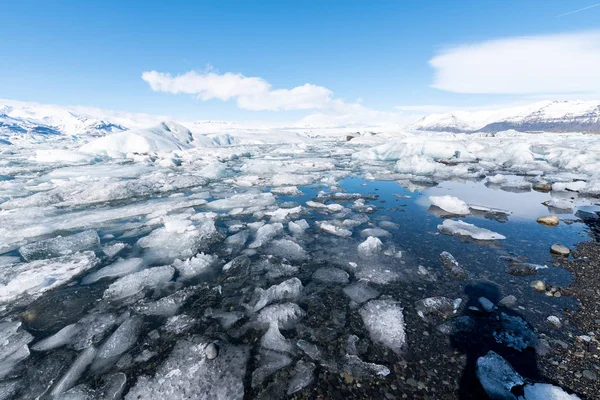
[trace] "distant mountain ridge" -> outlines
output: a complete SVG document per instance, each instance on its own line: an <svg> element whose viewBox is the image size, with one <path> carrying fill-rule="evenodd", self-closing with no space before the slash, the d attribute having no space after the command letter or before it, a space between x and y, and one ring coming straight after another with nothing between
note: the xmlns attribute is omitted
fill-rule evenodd
<svg viewBox="0 0 600 400"><path fill-rule="evenodd" d="M507 108L494 110L466 111L460 111L427 115L409 126L410 129L427 131L464 132L470 133L479 132L485 132L494 133L511 129L523 132L537 131L556 132L577 132L600 133L600 100L596 101L544 101L525 106Z"/></svg>

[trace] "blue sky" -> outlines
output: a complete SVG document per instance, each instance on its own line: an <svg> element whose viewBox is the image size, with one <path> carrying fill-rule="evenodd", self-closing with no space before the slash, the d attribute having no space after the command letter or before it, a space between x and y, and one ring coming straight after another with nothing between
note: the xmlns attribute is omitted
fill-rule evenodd
<svg viewBox="0 0 600 400"><path fill-rule="evenodd" d="M265 120L293 120L322 109L322 105L284 111L251 110L243 106L235 93L225 101L206 95L207 101L174 89L156 90L141 78L143 72L154 71L175 76L189 72L222 74L229 73L260 78L272 86L267 90L289 89L309 83L329 90L328 99L384 112L397 112L396 106L423 105L474 107L523 101L530 98L570 96L581 92L581 86L557 87L558 96L552 92L552 82L565 77L549 74L547 94L534 87L527 93L506 93L478 82L467 85L473 90L461 87L462 81L476 74L466 67L465 76L457 76L456 70L462 70L460 57L470 60L468 65L475 65L480 50L451 54L440 62L439 71L444 81L433 87L436 71L429 61L449 49L493 40L598 31L600 27L600 6L563 16L558 15L596 4L598 0L440 1L201 1L160 2L156 1L19 1L3 3L0 30L0 98L70 105L85 105L126 111L167 114L188 119ZM593 40L570 38L564 46L577 47L578 40ZM585 47L580 52L583 56L592 52ZM480 81L495 79L482 75ZM336 113L327 105L326 113ZM508 51L515 46L509 40ZM531 72L513 71L517 75Z"/></svg>

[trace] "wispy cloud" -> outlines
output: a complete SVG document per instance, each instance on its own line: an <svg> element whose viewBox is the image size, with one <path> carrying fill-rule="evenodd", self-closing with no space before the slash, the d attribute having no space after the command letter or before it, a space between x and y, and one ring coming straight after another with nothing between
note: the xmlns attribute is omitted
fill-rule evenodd
<svg viewBox="0 0 600 400"><path fill-rule="evenodd" d="M429 61L435 72L434 82L431 86L438 89L459 93L526 94L564 93L600 93L600 82L597 71L600 71L600 31L507 38L460 46L444 50Z"/></svg>
<svg viewBox="0 0 600 400"><path fill-rule="evenodd" d="M576 13L582 11L590 9L596 7L600 6L600 3L598 3L586 7L575 10L558 15L557 18L562 17Z"/></svg>
<svg viewBox="0 0 600 400"><path fill-rule="evenodd" d="M176 94L190 94L204 101L215 99L226 101L232 99L236 100L238 107L249 110L268 110L272 111L285 110L299 110L323 108L332 101L332 91L324 87L311 84L306 84L289 89L274 89L265 79L258 77L247 77L238 73L219 73L211 71L201 72L192 71L179 75L174 76L168 73L152 71L142 73L142 79L147 82L154 91L166 92Z"/></svg>

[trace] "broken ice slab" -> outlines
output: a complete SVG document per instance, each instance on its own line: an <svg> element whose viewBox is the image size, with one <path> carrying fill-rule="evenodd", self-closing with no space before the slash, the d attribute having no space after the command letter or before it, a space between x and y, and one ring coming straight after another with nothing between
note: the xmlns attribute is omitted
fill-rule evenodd
<svg viewBox="0 0 600 400"><path fill-rule="evenodd" d="M252 372L252 380L251 384L253 388L259 385L268 377L279 370L286 367L292 363L292 359L286 354L267 350L260 351L260 362L259 367Z"/></svg>
<svg viewBox="0 0 600 400"><path fill-rule="evenodd" d="M193 278L210 271L212 266L214 265L218 258L217 256L200 253L195 256L195 257L184 260L175 259L173 265L179 273L178 281L187 280Z"/></svg>
<svg viewBox="0 0 600 400"><path fill-rule="evenodd" d="M46 351L63 346L71 342L74 336L79 333L82 327L77 324L71 324L66 326L59 331L53 335L34 344L31 349L35 351Z"/></svg>
<svg viewBox="0 0 600 400"><path fill-rule="evenodd" d="M291 220L288 224L288 229L292 235L300 235L304 233L306 229L310 227L307 221L303 219L302 220L292 221Z"/></svg>
<svg viewBox="0 0 600 400"><path fill-rule="evenodd" d="M317 225L321 230L334 235L342 237L348 237L352 236L352 231L335 225L333 223L327 222L316 222Z"/></svg>
<svg viewBox="0 0 600 400"><path fill-rule="evenodd" d="M464 201L453 196L446 195L442 196L430 196L429 199L433 206L435 206L450 214L455 215L466 215L470 213L469 207Z"/></svg>
<svg viewBox="0 0 600 400"><path fill-rule="evenodd" d="M249 345L233 345L223 342L219 342L219 355L213 359L208 359L206 353L207 346L210 342L203 338L196 336L186 340L179 340L168 357L157 369L153 376L140 376L124 398L128 400L149 399L166 399L205 398L242 400L244 396L244 378L246 374L246 368L250 353Z"/></svg>
<svg viewBox="0 0 600 400"><path fill-rule="evenodd" d="M347 284L349 280L349 275L347 272L337 268L329 267L321 267L314 272L312 276L313 279L319 282L330 284Z"/></svg>
<svg viewBox="0 0 600 400"><path fill-rule="evenodd" d="M320 360L322 357L322 353L318 346L303 339L301 339L297 341L296 346L300 349L313 360Z"/></svg>
<svg viewBox="0 0 600 400"><path fill-rule="evenodd" d="M371 300L362 307L359 311L365 326L374 342L384 345L399 355L403 353L406 345L406 337L403 310L398 302L391 300Z"/></svg>
<svg viewBox="0 0 600 400"><path fill-rule="evenodd" d="M96 372L104 370L118 360L118 358L132 347L136 343L142 327L142 319L137 316L132 316L125 320L101 346L98 350L97 354L92 365L91 370Z"/></svg>
<svg viewBox="0 0 600 400"><path fill-rule="evenodd" d="M236 194L227 198L215 200L206 204L206 207L213 210L230 210L236 208L256 207L266 207L275 203L275 197L270 193L247 193L243 194Z"/></svg>
<svg viewBox="0 0 600 400"><path fill-rule="evenodd" d="M510 390L515 386L519 386L524 384L524 380L512 367L509 363L495 352L491 351L477 360L476 374L486 393L493 399L512 399L516 400L516 396Z"/></svg>
<svg viewBox="0 0 600 400"><path fill-rule="evenodd" d="M346 374L358 379L365 379L377 376L385 376L389 375L390 371L386 366L365 362L355 355L347 355L342 359L342 369Z"/></svg>
<svg viewBox="0 0 600 400"><path fill-rule="evenodd" d="M19 248L19 252L23 258L27 261L46 259L64 256L88 250L96 250L100 248L100 239L96 231L91 230L64 237L60 236L54 238L28 244Z"/></svg>
<svg viewBox="0 0 600 400"><path fill-rule="evenodd" d="M19 321L12 321L8 322L0 322L0 379L1 379L8 375L19 362L29 357L30 354L28 344L33 340L33 336L23 329L21 327L22 323Z"/></svg>
<svg viewBox="0 0 600 400"><path fill-rule="evenodd" d="M154 288L171 280L175 272L174 268L170 266L160 266L146 269L120 278L109 286L105 291L103 297L106 299L117 300L131 296L147 288Z"/></svg>
<svg viewBox="0 0 600 400"><path fill-rule="evenodd" d="M528 263L524 263L516 261L514 261L507 265L507 273L516 276L529 276L537 274L537 271L541 269L545 269L549 268L545 265L540 265Z"/></svg>
<svg viewBox="0 0 600 400"><path fill-rule="evenodd" d="M262 324L269 324L276 322L281 329L289 329L305 316L305 312L296 303L287 303L273 304L262 309L258 316L257 321Z"/></svg>
<svg viewBox="0 0 600 400"><path fill-rule="evenodd" d="M51 392L51 396L58 396L72 387L79 379L94 359L98 351L92 346L82 351L78 356L69 369L57 383L53 388Z"/></svg>
<svg viewBox="0 0 600 400"><path fill-rule="evenodd" d="M368 257L376 254L382 252L383 244L379 238L373 236L369 236L365 241L361 243L357 246L357 250L359 254L364 257Z"/></svg>
<svg viewBox="0 0 600 400"><path fill-rule="evenodd" d="M5 303L14 301L17 299L30 303L47 291L54 289L68 282L81 273L90 269L97 265L99 261L94 252L86 251L86 252L69 255L46 260L38 260L14 265L7 267L0 267L0 273L3 277L0 283L0 303Z"/></svg>
<svg viewBox="0 0 600 400"><path fill-rule="evenodd" d="M467 271L463 267L462 268L453 256L448 252L445 251L440 254L440 259L442 263L450 273L450 274L456 278L465 279L468 275Z"/></svg>
<svg viewBox="0 0 600 400"><path fill-rule="evenodd" d="M444 297L438 296L440 297L431 297L420 300L415 303L415 308L419 317L426 321L430 319L441 320L445 320L455 315L458 311L462 302L460 298L454 300Z"/></svg>
<svg viewBox="0 0 600 400"><path fill-rule="evenodd" d="M252 308L255 313L260 310L270 303L281 300L294 300L298 298L303 290L303 286L301 282L298 278L291 278L277 285L273 285L266 290L259 288L255 290Z"/></svg>
<svg viewBox="0 0 600 400"><path fill-rule="evenodd" d="M140 314L156 316L164 316L169 317L175 315L188 299L193 296L195 287L187 287L169 295L161 298L155 301L148 302L142 301L134 306L133 309Z"/></svg>
<svg viewBox="0 0 600 400"><path fill-rule="evenodd" d="M304 361L300 359L297 363L292 373L292 377L288 385L287 394L290 395L299 391L303 389L311 384L314 378L314 371L316 367L314 363Z"/></svg>
<svg viewBox="0 0 600 400"><path fill-rule="evenodd" d="M291 240L287 239L281 239L279 240L273 240L266 250L270 254L287 260L293 262L303 261L309 259L309 254L302 246L295 242Z"/></svg>
<svg viewBox="0 0 600 400"><path fill-rule="evenodd" d="M358 282L344 287L343 292L355 303L359 305L364 303L379 296L380 292L371 287L365 282Z"/></svg>
<svg viewBox="0 0 600 400"><path fill-rule="evenodd" d="M84 277L81 282L84 285L88 285L107 278L118 278L138 271L143 268L145 263L142 258L131 258L127 259L120 259L112 264L90 274Z"/></svg>
<svg viewBox="0 0 600 400"><path fill-rule="evenodd" d="M253 242L248 245L249 248L257 248L262 246L270 241L278 235L283 231L283 225L278 222L277 223L262 225L256 232L255 237Z"/></svg>
<svg viewBox="0 0 600 400"><path fill-rule="evenodd" d="M439 231L444 234L450 235L467 236L477 240L481 240L485 241L490 240L502 240L507 238L500 234L484 228L480 228L460 220L456 221L452 220L445 220L442 224L437 226Z"/></svg>
<svg viewBox="0 0 600 400"><path fill-rule="evenodd" d="M270 324L267 330L261 338L260 343L261 347L265 349L273 350L281 352L285 352L289 353L293 352L293 344L287 339L282 335L278 327L278 323L275 321Z"/></svg>

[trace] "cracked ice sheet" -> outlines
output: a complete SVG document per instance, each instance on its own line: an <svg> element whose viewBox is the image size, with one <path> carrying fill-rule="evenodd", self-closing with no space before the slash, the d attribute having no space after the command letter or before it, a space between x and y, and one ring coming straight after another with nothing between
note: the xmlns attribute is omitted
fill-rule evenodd
<svg viewBox="0 0 600 400"><path fill-rule="evenodd" d="M0 210L0 254L19 247L34 238L41 236L51 235L55 232L63 230L65 231L79 229L108 227L112 222L150 214L156 211L167 212L179 209L192 207L205 204L206 194L201 193L184 197L178 197L160 198L118 207L105 207L65 213L61 210L53 207L37 207L14 210Z"/></svg>

